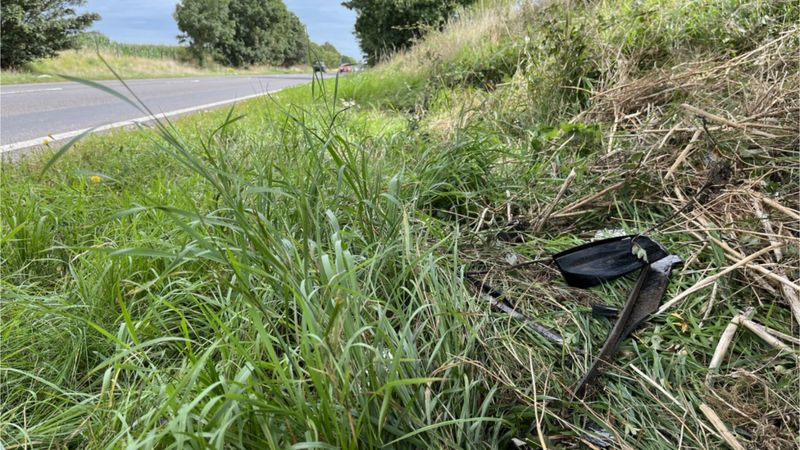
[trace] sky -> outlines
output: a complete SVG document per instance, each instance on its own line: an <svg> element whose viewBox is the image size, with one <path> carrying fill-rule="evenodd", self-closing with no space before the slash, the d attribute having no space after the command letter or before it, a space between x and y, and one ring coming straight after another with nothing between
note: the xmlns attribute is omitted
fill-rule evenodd
<svg viewBox="0 0 800 450"><path fill-rule="evenodd" d="M177 0L88 0L86 6L81 9L99 13L103 19L94 23L92 30L101 32L113 40L126 43L177 44L176 36L180 33L172 16ZM342 6L342 0L283 0L288 8L295 13L306 26L311 40L318 43L331 42L341 53L360 59L361 53L353 32L355 20L355 13Z"/></svg>

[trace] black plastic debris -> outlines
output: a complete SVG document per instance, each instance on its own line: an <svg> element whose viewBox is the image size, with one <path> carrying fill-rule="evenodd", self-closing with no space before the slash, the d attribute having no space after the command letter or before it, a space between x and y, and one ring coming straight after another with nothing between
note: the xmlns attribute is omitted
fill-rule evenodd
<svg viewBox="0 0 800 450"><path fill-rule="evenodd" d="M611 319L617 319L620 312L620 308L615 307L606 305L594 304L592 306L592 315L600 317L605 317Z"/></svg>
<svg viewBox="0 0 800 450"><path fill-rule="evenodd" d="M582 397L587 386L594 381L619 348L620 344L653 313L657 311L665 294L672 268L683 261L675 255L669 255L643 268L636 284L629 296L623 309L618 315L617 320L598 356L575 388L575 394Z"/></svg>
<svg viewBox="0 0 800 450"><path fill-rule="evenodd" d="M568 284L575 287L586 288L610 281L640 269L646 265L666 257L669 253L659 244L645 236L629 235L596 241L581 245L552 256L554 261ZM634 250L634 245L643 252L639 258Z"/></svg>
<svg viewBox="0 0 800 450"><path fill-rule="evenodd" d="M574 389L575 396L583 397L587 387L599 376L618 350L622 342L652 314L657 311L665 294L673 267L683 262L678 256L670 254L662 245L643 235L630 235L596 241L576 247L554 255L553 260L568 284L575 287L588 288L613 280L640 269L639 278L622 309L601 305L593 305L594 315L616 320L614 325L597 357ZM532 320L515 309L502 292L490 286L483 281L466 274L466 279L484 296L489 300L493 308L503 312L518 320L547 340L556 344L563 345L565 341L557 331ZM580 349L572 349L573 354L581 354Z"/></svg>
<svg viewBox="0 0 800 450"><path fill-rule="evenodd" d="M658 309L665 294L673 267L683 262L678 256L669 254L665 248L646 236L637 235L607 239L582 245L552 256L555 262L568 284L578 287L587 288L615 279L641 268L638 280L622 309L598 305L593 307L594 314L617 319L600 352L586 373L576 386L574 391L576 396L583 396L588 385L593 382L616 353L622 341L626 338L652 314Z"/></svg>

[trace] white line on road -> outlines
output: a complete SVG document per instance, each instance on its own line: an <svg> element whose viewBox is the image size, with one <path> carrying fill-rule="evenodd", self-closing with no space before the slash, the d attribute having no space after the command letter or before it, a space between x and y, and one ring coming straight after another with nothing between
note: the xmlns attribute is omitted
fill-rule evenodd
<svg viewBox="0 0 800 450"><path fill-rule="evenodd" d="M60 91L64 89L62 88L44 88L40 89L36 89L17 91L8 91L4 92L0 91L0 95L11 94L31 93L35 92L56 91Z"/></svg>
<svg viewBox="0 0 800 450"><path fill-rule="evenodd" d="M202 105L172 111L151 116L143 116L138 118L116 122L94 128L93 133L104 131L111 129L145 123L158 119L168 118L174 116L200 110L213 108L270 94L278 91L281 89L276 89L260 93L236 98ZM51 142L60 141L73 138L91 129L91 127L72 131L50 135L28 140L4 145L0 145L0 153L3 153L27 148L42 145L46 142Z"/></svg>

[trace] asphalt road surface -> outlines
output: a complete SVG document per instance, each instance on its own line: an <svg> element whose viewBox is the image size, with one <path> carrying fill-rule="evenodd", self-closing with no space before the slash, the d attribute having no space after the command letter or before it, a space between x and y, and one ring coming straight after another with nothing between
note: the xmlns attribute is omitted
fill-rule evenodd
<svg viewBox="0 0 800 450"><path fill-rule="evenodd" d="M0 86L0 153L9 152L40 145L45 140L65 140L77 135L87 128L99 127L99 131L120 126L130 125L135 121L144 122L148 120L145 114L119 98L100 89L73 82L56 82L54 83L16 84ZM125 81L128 85L152 112L157 115L165 114L171 117L195 111L229 105L236 101L310 81L312 74L271 75L144 79ZM100 83L119 92L125 92L121 82L114 80Z"/></svg>

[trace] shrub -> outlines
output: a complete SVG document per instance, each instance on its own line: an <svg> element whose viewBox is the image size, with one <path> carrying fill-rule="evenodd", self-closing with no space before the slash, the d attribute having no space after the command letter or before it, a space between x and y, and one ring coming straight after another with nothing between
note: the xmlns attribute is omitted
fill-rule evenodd
<svg viewBox="0 0 800 450"><path fill-rule="evenodd" d="M187 42L200 59L209 52L223 63L237 67L256 64L268 64L288 66L305 61L307 37L303 26L297 16L288 10L281 0L260 1L256 0L182 0L177 6L174 14L179 29L183 32L182 39Z"/></svg>
<svg viewBox="0 0 800 450"><path fill-rule="evenodd" d="M2 51L0 55L0 68L15 68L36 59L54 56L58 51L72 47L74 43L74 36L100 18L96 13L76 14L73 7L83 5L85 0L4 0L0 6L0 27L2 31Z"/></svg>
<svg viewBox="0 0 800 450"><path fill-rule="evenodd" d="M447 21L449 17L457 7L473 4L475 0L453 0L441 1L419 0L406 1L388 0L348 0L343 5L357 12L355 30L362 49L366 54L370 63L374 64L396 51L409 47L413 42L424 34L426 30L441 28Z"/></svg>

